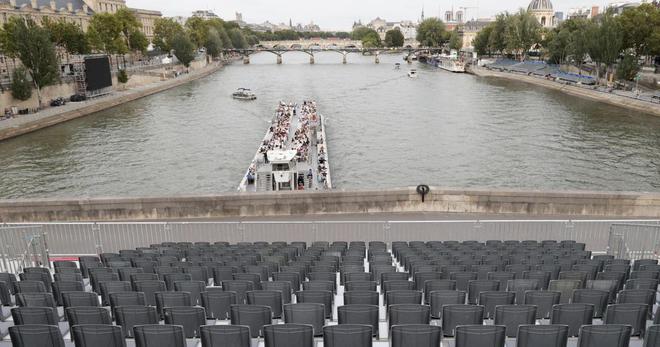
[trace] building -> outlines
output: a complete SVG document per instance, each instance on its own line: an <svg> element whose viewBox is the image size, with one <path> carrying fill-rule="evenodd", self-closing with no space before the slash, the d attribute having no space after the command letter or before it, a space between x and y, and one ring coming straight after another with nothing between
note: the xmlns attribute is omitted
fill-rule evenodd
<svg viewBox="0 0 660 347"><path fill-rule="evenodd" d="M156 20L162 17L162 12L158 11L139 9L130 8L129 10L133 12L137 19L142 25L142 31L149 40L150 42L154 36L154 32L155 24Z"/></svg>
<svg viewBox="0 0 660 347"><path fill-rule="evenodd" d="M567 15L567 19L589 19L594 17L598 15L599 11L599 7L597 6L593 6L591 7L572 8L568 11Z"/></svg>
<svg viewBox="0 0 660 347"><path fill-rule="evenodd" d="M54 1L44 0L0 0L0 25L6 23L11 17L18 16L33 19L36 23L40 23L43 18L47 17L53 20L63 20L80 25L86 31L89 21L94 13L93 9L83 0L58 0Z"/></svg>
<svg viewBox="0 0 660 347"><path fill-rule="evenodd" d="M556 25L555 21L555 17L554 13L553 6L550 0L532 0L528 7L528 11L537 18L542 27L547 28L551 28Z"/></svg>
<svg viewBox="0 0 660 347"><path fill-rule="evenodd" d="M557 24L558 24L564 21L564 13L560 11L556 12L555 13L555 20Z"/></svg>
<svg viewBox="0 0 660 347"><path fill-rule="evenodd" d="M489 18L487 19L483 19L471 20L458 27L458 34L462 41L462 51L472 51L474 47L473 42L474 39L478 33L480 31L495 20Z"/></svg>
<svg viewBox="0 0 660 347"><path fill-rule="evenodd" d="M85 0L86 3L91 7L94 12L99 13L114 13L118 10L126 7L125 0Z"/></svg>
<svg viewBox="0 0 660 347"><path fill-rule="evenodd" d="M197 10L192 12L192 17L196 17L201 18L205 20L219 18L215 13L209 10Z"/></svg>
<svg viewBox="0 0 660 347"><path fill-rule="evenodd" d="M183 26L185 24L189 17L181 16L175 16L170 18L172 19L172 20L179 24Z"/></svg>
<svg viewBox="0 0 660 347"><path fill-rule="evenodd" d="M405 20L397 22L389 22L378 17L369 23L365 27L375 30L383 41L388 30L398 29L397 28L401 31L403 35L405 40L415 40L417 33L417 26L414 22L409 20ZM354 24L354 28L357 26L363 26L360 22Z"/></svg>

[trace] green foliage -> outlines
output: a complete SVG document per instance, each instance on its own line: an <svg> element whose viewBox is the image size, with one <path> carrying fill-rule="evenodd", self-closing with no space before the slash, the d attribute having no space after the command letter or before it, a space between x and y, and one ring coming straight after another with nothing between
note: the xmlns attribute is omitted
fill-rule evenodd
<svg viewBox="0 0 660 347"><path fill-rule="evenodd" d="M216 57L220 55L220 51L223 47L223 43L216 29L210 28L207 36L207 40L205 44L207 54L213 57Z"/></svg>
<svg viewBox="0 0 660 347"><path fill-rule="evenodd" d="M229 35L233 47L239 49L243 49L248 47L248 43L245 37L241 31L240 29L232 29L229 31Z"/></svg>
<svg viewBox="0 0 660 347"><path fill-rule="evenodd" d="M486 55L491 56L492 54L492 50L491 46L489 42L490 37L492 34L494 26L488 25L477 33L472 43L474 48L478 55L482 56Z"/></svg>
<svg viewBox="0 0 660 347"><path fill-rule="evenodd" d="M362 43L363 47L368 48L373 48L382 47L382 43L379 34L374 31L374 32L369 33L362 38Z"/></svg>
<svg viewBox="0 0 660 347"><path fill-rule="evenodd" d="M402 47L404 44L405 39L399 28L395 28L386 32L385 39L385 46L388 47Z"/></svg>
<svg viewBox="0 0 660 347"><path fill-rule="evenodd" d="M88 30L88 39L92 47L96 50L110 54L123 54L128 52L127 42L124 38L122 30L122 23L118 17L109 13L97 13L91 18Z"/></svg>
<svg viewBox="0 0 660 347"><path fill-rule="evenodd" d="M208 29L208 23L203 18L197 17L191 17L186 21L185 26L189 33L190 38L197 47L199 48L203 47L207 39Z"/></svg>
<svg viewBox="0 0 660 347"><path fill-rule="evenodd" d="M140 31L136 31L131 34L130 38L129 45L132 51L138 52L142 52L142 53L146 52L149 45L149 41L146 36L145 34Z"/></svg>
<svg viewBox="0 0 660 347"><path fill-rule="evenodd" d="M142 25L137 19L134 13L130 10L126 8L122 8L113 14L117 19L120 26L120 30L127 46L132 51L146 51L149 42L141 31ZM140 36L135 39L134 36Z"/></svg>
<svg viewBox="0 0 660 347"><path fill-rule="evenodd" d="M533 45L539 42L541 38L541 26L535 17L530 12L523 9L520 9L519 13L507 17L506 22L505 37L506 47L508 51L524 58L529 49L531 49Z"/></svg>
<svg viewBox="0 0 660 347"><path fill-rule="evenodd" d="M448 43L448 47L453 50L460 51L463 45L463 42L457 30L453 30L450 35L450 38Z"/></svg>
<svg viewBox="0 0 660 347"><path fill-rule="evenodd" d="M194 60L196 47L190 38L187 33L179 33L173 37L171 42L172 48L176 57L185 67L189 67L191 62Z"/></svg>
<svg viewBox="0 0 660 347"><path fill-rule="evenodd" d="M29 81L27 72L24 67L20 67L15 69L12 75L11 91L13 98L24 101L29 99L32 95L32 85L31 81Z"/></svg>
<svg viewBox="0 0 660 347"><path fill-rule="evenodd" d="M184 32L183 27L172 19L170 18L160 18L155 21L154 28L154 34L153 43L155 48L159 49L164 52L170 52L172 48L171 43L173 39L176 35Z"/></svg>
<svg viewBox="0 0 660 347"><path fill-rule="evenodd" d="M598 65L603 64L611 70L612 65L616 62L623 47L623 33L620 24L610 10L602 15L597 17L588 28L586 34L586 42L588 42L588 51L589 55Z"/></svg>
<svg viewBox="0 0 660 347"><path fill-rule="evenodd" d="M85 54L89 53L89 45L85 34L80 26L74 23L68 22L62 19L58 21L49 21L47 16L42 19L42 27L49 31L51 40L55 45L64 49L71 54Z"/></svg>
<svg viewBox="0 0 660 347"><path fill-rule="evenodd" d="M31 20L24 20L22 18L10 20L11 25L5 26L8 45L12 50L7 52L15 57L19 58L30 76L37 91L39 102L39 106L41 106L41 96L40 89L59 80L59 72L58 61L55 52L54 46L50 39L50 36L47 30L38 26Z"/></svg>
<svg viewBox="0 0 660 347"><path fill-rule="evenodd" d="M448 34L446 31L444 23L440 20L436 18L430 18L423 21L419 26L417 32L417 40L421 46L432 47L438 47L447 42L448 38Z"/></svg>
<svg viewBox="0 0 660 347"><path fill-rule="evenodd" d="M635 78L637 74L640 70L640 68L637 62L638 60L636 56L631 54L626 54L619 64L618 63L616 74L618 79L622 80L631 81Z"/></svg>
<svg viewBox="0 0 660 347"><path fill-rule="evenodd" d="M129 77L125 69L120 69L118 72L117 78L118 82L124 84L128 82L129 78Z"/></svg>
<svg viewBox="0 0 660 347"><path fill-rule="evenodd" d="M363 40L364 37L370 34L375 33L377 36L377 32L375 30L365 27L362 26L360 27L355 28L351 34L351 39L354 40L359 41Z"/></svg>
<svg viewBox="0 0 660 347"><path fill-rule="evenodd" d="M660 35L660 9L652 4L646 3L636 7L626 9L617 19L624 34L623 41L623 47L627 49L632 49L637 57L649 55L660 55L660 44L654 38L654 36Z"/></svg>

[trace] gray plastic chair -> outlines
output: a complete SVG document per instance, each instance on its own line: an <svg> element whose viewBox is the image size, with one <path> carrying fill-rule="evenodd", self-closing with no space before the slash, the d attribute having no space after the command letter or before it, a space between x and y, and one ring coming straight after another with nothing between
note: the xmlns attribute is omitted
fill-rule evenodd
<svg viewBox="0 0 660 347"><path fill-rule="evenodd" d="M82 282L74 281L57 281L52 283L53 291L53 295L59 307L64 305L62 295L63 292L84 292L84 288Z"/></svg>
<svg viewBox="0 0 660 347"><path fill-rule="evenodd" d="M418 347L441 347L442 331L440 326L424 325L396 325L391 327L390 333L391 347L409 347L413 346Z"/></svg>
<svg viewBox="0 0 660 347"><path fill-rule="evenodd" d="M230 310L230 319L232 325L245 325L250 327L251 336L254 338L263 336L263 326L272 324L272 315L270 307L266 306L253 305L239 304L231 305Z"/></svg>
<svg viewBox="0 0 660 347"><path fill-rule="evenodd" d="M434 290L429 293L430 308L431 312L431 317L437 319L442 319L442 309L444 305L450 305L465 304L466 296L466 291L446 290Z"/></svg>
<svg viewBox="0 0 660 347"><path fill-rule="evenodd" d="M578 340L578 347L628 347L629 345L631 333L631 327L627 325L617 325L609 324L607 325L586 325L581 328Z"/></svg>
<svg viewBox="0 0 660 347"><path fill-rule="evenodd" d="M57 317L57 313L52 307L18 307L11 309L11 316L12 316L14 325L57 325L59 320Z"/></svg>
<svg viewBox="0 0 660 347"><path fill-rule="evenodd" d="M184 330L184 334L186 338L193 338L202 336L199 330L200 326L206 325L206 314L203 307L165 307L163 313L164 311L165 324L176 325L182 326Z"/></svg>
<svg viewBox="0 0 660 347"><path fill-rule="evenodd" d="M519 325L534 324L536 319L536 306L528 305L502 305L495 308L495 314L494 325L501 325L506 327L506 337L516 337L518 332Z"/></svg>
<svg viewBox="0 0 660 347"><path fill-rule="evenodd" d="M332 319L333 315L333 301L334 297L332 291L299 291L295 293L298 303L316 303L323 304L325 309L325 318Z"/></svg>
<svg viewBox="0 0 660 347"><path fill-rule="evenodd" d="M390 306L388 314L389 319L388 320L390 327L394 325L413 324L430 324L430 307L426 305L401 304L399 305L394 305Z"/></svg>
<svg viewBox="0 0 660 347"><path fill-rule="evenodd" d="M340 306L337 308L338 316L338 324L351 324L368 325L372 326L372 331L374 336L378 336L379 332L379 307L375 305L365 305L353 304L351 305Z"/></svg>
<svg viewBox="0 0 660 347"><path fill-rule="evenodd" d="M136 347L187 347L183 329L181 326L173 325L165 325L152 324L148 325L141 325L133 327Z"/></svg>
<svg viewBox="0 0 660 347"><path fill-rule="evenodd" d="M192 302L190 297L190 293L186 292L155 292L156 304L157 311L160 318L164 317L164 307L188 307L192 306Z"/></svg>
<svg viewBox="0 0 660 347"><path fill-rule="evenodd" d="M101 346L108 347L124 347L127 345L120 326L106 325L96 325L90 324L88 325L79 325L71 327L71 335L76 347L97 347Z"/></svg>
<svg viewBox="0 0 660 347"><path fill-rule="evenodd" d="M483 292L496 291L500 291L500 282L495 280L473 280L468 282L468 291L467 289L468 297L468 304L478 304L479 295Z"/></svg>
<svg viewBox="0 0 660 347"><path fill-rule="evenodd" d="M580 289L583 285L583 281L578 279L579 280L571 279L560 279L558 280L551 280L548 287L548 291L557 291L561 293L560 298L560 303L568 303L572 297L574 289Z"/></svg>
<svg viewBox="0 0 660 347"><path fill-rule="evenodd" d="M399 304L422 304L422 292L414 290L395 290L386 292L385 297L385 303L387 309L389 306Z"/></svg>
<svg viewBox="0 0 660 347"><path fill-rule="evenodd" d="M536 279L516 279L507 281L506 286L507 291L516 293L516 297L515 302L517 304L522 304L524 301L524 295L526 291L535 290L540 290L541 288L539 281Z"/></svg>
<svg viewBox="0 0 660 347"><path fill-rule="evenodd" d="M202 347L251 347L250 329L246 326L232 325L209 325L200 327Z"/></svg>
<svg viewBox="0 0 660 347"><path fill-rule="evenodd" d="M315 336L321 336L323 327L325 324L325 310L323 304L313 303L299 303L297 304L288 304L283 306L284 316L284 321L287 323L302 324L308 324L312 325Z"/></svg>
<svg viewBox="0 0 660 347"><path fill-rule="evenodd" d="M100 292L102 300L102 306L109 306L110 304L109 297L111 293L125 292L129 292L133 291L131 283L127 281L104 281L99 284L101 292Z"/></svg>
<svg viewBox="0 0 660 347"><path fill-rule="evenodd" d="M205 308L208 320L209 319L227 320L230 316L230 309L231 305L237 304L236 293L229 291L207 291L201 293L202 306Z"/></svg>
<svg viewBox="0 0 660 347"><path fill-rule="evenodd" d="M601 290L593 289L576 289L573 294L571 302L574 303L581 303L592 304L594 307L594 318L601 318L608 304L609 298L609 292Z"/></svg>
<svg viewBox="0 0 660 347"><path fill-rule="evenodd" d="M263 328L264 332L264 337L265 347L314 347L314 338L313 329L310 325L296 324L280 324L278 325L268 325Z"/></svg>
<svg viewBox="0 0 660 347"><path fill-rule="evenodd" d="M648 327L647 326L646 333L644 339L644 343L643 347L659 347L660 345L660 325L652 325Z"/></svg>
<svg viewBox="0 0 660 347"><path fill-rule="evenodd" d="M167 290L166 285L164 281L154 280L150 280L148 281L139 281L135 282L135 291L144 293L146 304L152 306L156 306L156 301L155 292L163 292Z"/></svg>
<svg viewBox="0 0 660 347"><path fill-rule="evenodd" d="M564 325L520 325L518 328L518 332L516 342L516 347L566 347L568 339L568 326Z"/></svg>
<svg viewBox="0 0 660 347"><path fill-rule="evenodd" d="M174 291L179 292L187 292L190 294L191 302L193 306L201 306L201 292L205 291L206 287L205 282L201 281L174 281Z"/></svg>
<svg viewBox="0 0 660 347"><path fill-rule="evenodd" d="M478 305L443 305L442 324L443 335L449 337L454 336L455 332L457 326L466 325L479 325L483 324L484 314L484 306Z"/></svg>
<svg viewBox="0 0 660 347"><path fill-rule="evenodd" d="M646 304L648 307L653 308L656 300L656 291L648 289L626 289L619 292L616 301L617 304ZM651 319L652 311L653 309L649 309L647 319Z"/></svg>
<svg viewBox="0 0 660 347"><path fill-rule="evenodd" d="M100 306L98 294L91 292L62 292L62 299L64 308L79 306L87 306L98 307Z"/></svg>
<svg viewBox="0 0 660 347"><path fill-rule="evenodd" d="M66 347L60 329L55 325L16 325L8 328L13 347L32 347L36 346L43 347Z"/></svg>
<svg viewBox="0 0 660 347"><path fill-rule="evenodd" d="M590 304L576 303L578 304L560 304L553 306L553 307L550 319L550 324L556 324L567 325L569 329L568 333L570 337L578 336L581 325L591 325L592 323L594 307Z"/></svg>
<svg viewBox="0 0 660 347"><path fill-rule="evenodd" d="M490 319L494 318L495 311L495 307L499 305L513 305L515 302L515 292L502 292L496 291L494 292L484 292L480 293L479 300L478 304L484 307L484 318Z"/></svg>
<svg viewBox="0 0 660 347"><path fill-rule="evenodd" d="M81 306L79 307L70 307L66 309L65 313L70 327L77 325L98 324L107 324L112 325L112 318L110 313L107 309L99 307Z"/></svg>
<svg viewBox="0 0 660 347"><path fill-rule="evenodd" d="M632 326L631 336L643 336L645 332L646 322L648 315L648 306L644 304L614 304L608 306L603 320L604 324L614 325L621 324Z"/></svg>
<svg viewBox="0 0 660 347"><path fill-rule="evenodd" d="M133 327L139 325L154 324L158 324L159 320L156 308L151 306L120 306L114 308L114 314L117 325L121 325L124 336L130 338L134 337L133 332Z"/></svg>
<svg viewBox="0 0 660 347"><path fill-rule="evenodd" d="M280 318L282 315L282 309L283 305L282 300L282 292L274 290L273 291L261 290L256 291L250 291L246 293L247 297L247 303L253 305L259 305L266 306L270 307L274 318Z"/></svg>
<svg viewBox="0 0 660 347"><path fill-rule="evenodd" d="M553 306L559 304L561 293L554 291L527 291L525 294L524 304L529 305L533 305L537 306L537 319L548 319L551 314Z"/></svg>
<svg viewBox="0 0 660 347"><path fill-rule="evenodd" d="M344 294L344 304L348 305L351 304L362 304L375 305L379 305L379 296L378 292L374 291L345 291Z"/></svg>
<svg viewBox="0 0 660 347"><path fill-rule="evenodd" d="M341 325L327 326L323 328L323 347L372 347L372 330L371 326L365 325L343 324Z"/></svg>
<svg viewBox="0 0 660 347"><path fill-rule="evenodd" d="M376 291L377 289L377 282L375 281L359 281L353 280L345 283L345 291Z"/></svg>
<svg viewBox="0 0 660 347"><path fill-rule="evenodd" d="M506 338L505 333L506 328L504 326L486 325L466 325L456 327L456 340L455 347L504 347Z"/></svg>
<svg viewBox="0 0 660 347"><path fill-rule="evenodd" d="M271 281L267 282L261 282L261 286L263 290L278 290L282 292L282 303L287 304L291 303L292 293L291 282L285 281Z"/></svg>

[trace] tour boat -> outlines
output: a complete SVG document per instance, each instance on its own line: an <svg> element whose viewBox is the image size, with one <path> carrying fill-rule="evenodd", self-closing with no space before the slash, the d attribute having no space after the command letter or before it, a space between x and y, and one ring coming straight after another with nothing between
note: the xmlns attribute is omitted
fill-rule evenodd
<svg viewBox="0 0 660 347"><path fill-rule="evenodd" d="M316 102L307 101L300 105L280 103L272 122L255 155L240 183L238 188L238 192L259 192L309 190L327 190L332 189L324 117L316 111Z"/></svg>
<svg viewBox="0 0 660 347"><path fill-rule="evenodd" d="M255 94L249 89L245 88L238 88L237 91L232 94L233 99L246 100L254 100L257 98Z"/></svg>
<svg viewBox="0 0 660 347"><path fill-rule="evenodd" d="M398 69L396 70L400 69L401 64L399 63L395 63L395 69Z"/></svg>
<svg viewBox="0 0 660 347"><path fill-rule="evenodd" d="M441 54L432 56L427 60L427 64L443 69L447 71L458 73L465 73L465 66L463 62L459 59L456 51L453 49L449 55L445 54Z"/></svg>
<svg viewBox="0 0 660 347"><path fill-rule="evenodd" d="M409 74L407 74L409 78L417 78L418 74L417 70L416 69L412 69L407 73Z"/></svg>

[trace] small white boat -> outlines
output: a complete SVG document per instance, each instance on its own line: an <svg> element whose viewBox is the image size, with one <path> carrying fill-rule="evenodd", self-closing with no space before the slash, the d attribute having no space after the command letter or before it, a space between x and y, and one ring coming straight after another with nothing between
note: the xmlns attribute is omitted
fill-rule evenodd
<svg viewBox="0 0 660 347"><path fill-rule="evenodd" d="M396 70L400 69L401 64L399 63L395 63L395 68Z"/></svg>
<svg viewBox="0 0 660 347"><path fill-rule="evenodd" d="M418 77L418 73L416 69L412 69L407 73L409 74L407 74L409 78L416 78Z"/></svg>
<svg viewBox="0 0 660 347"><path fill-rule="evenodd" d="M256 100L256 96L250 89L244 88L239 88L239 89L231 95L234 99L243 100Z"/></svg>

